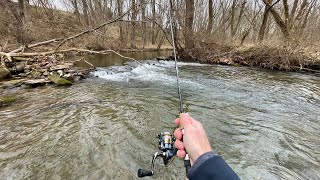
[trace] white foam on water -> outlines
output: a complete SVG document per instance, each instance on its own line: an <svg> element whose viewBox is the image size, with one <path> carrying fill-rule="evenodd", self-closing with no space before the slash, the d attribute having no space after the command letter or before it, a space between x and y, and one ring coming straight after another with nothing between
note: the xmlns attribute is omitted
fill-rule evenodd
<svg viewBox="0 0 320 180"><path fill-rule="evenodd" d="M164 67L158 66L152 64L142 63L136 64L138 63L131 63L125 66L114 66L107 68L101 68L97 71L93 73L96 76L103 79L113 81L120 81L118 82L125 81L135 80L144 81L169 81L173 78L165 73L167 72Z"/></svg>
<svg viewBox="0 0 320 180"><path fill-rule="evenodd" d="M208 64L204 64L189 62L178 62L178 66L200 66L198 67L207 66L212 66ZM159 61L159 65L166 67L173 67L175 66L175 62L173 61Z"/></svg>
<svg viewBox="0 0 320 180"><path fill-rule="evenodd" d="M173 73L175 65L175 61L144 61L142 62L128 62L127 65L121 66L113 66L106 68L100 68L96 70L98 71L93 72L93 75L98 77L109 81L122 82L136 81L151 82L159 82L167 84L173 84L176 82L176 78L175 73ZM209 66L205 64L192 63L178 62L178 66ZM197 83L187 79L181 79L181 82L195 85L199 86L201 85Z"/></svg>

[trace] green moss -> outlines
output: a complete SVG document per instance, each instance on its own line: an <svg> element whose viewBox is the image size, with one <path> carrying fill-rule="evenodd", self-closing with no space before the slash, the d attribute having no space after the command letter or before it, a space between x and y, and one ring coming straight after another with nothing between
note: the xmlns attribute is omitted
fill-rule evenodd
<svg viewBox="0 0 320 180"><path fill-rule="evenodd" d="M0 96L0 108L3 107L8 106L17 100L17 98L13 96Z"/></svg>
<svg viewBox="0 0 320 180"><path fill-rule="evenodd" d="M72 85L72 82L60 77L61 76L57 75L53 74L55 75L50 75L48 76L49 80L56 84L60 86L68 86Z"/></svg>
<svg viewBox="0 0 320 180"><path fill-rule="evenodd" d="M64 85L62 86L68 85L66 86L71 85L72 85L72 82L69 81L63 78L61 78L59 79L57 84L60 85Z"/></svg>
<svg viewBox="0 0 320 180"><path fill-rule="evenodd" d="M31 73L30 73L33 78L38 78L41 74L41 73L35 70L32 70Z"/></svg>

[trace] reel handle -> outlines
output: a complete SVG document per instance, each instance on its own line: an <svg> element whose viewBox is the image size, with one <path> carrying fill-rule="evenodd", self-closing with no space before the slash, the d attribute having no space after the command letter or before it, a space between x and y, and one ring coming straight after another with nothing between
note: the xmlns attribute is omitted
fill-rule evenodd
<svg viewBox="0 0 320 180"><path fill-rule="evenodd" d="M138 172L138 177L141 178L147 176L152 176L153 175L153 171L149 170L147 170L139 169Z"/></svg>

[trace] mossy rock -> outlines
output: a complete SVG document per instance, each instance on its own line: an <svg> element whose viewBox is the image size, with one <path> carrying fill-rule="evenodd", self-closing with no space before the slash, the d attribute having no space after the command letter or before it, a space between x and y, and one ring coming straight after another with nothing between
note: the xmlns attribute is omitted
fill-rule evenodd
<svg viewBox="0 0 320 180"><path fill-rule="evenodd" d="M48 79L54 83L59 86L71 86L72 84L72 82L63 78L62 79L59 75L53 74L54 75L50 75L49 74Z"/></svg>
<svg viewBox="0 0 320 180"><path fill-rule="evenodd" d="M10 105L17 100L17 98L13 96L0 96L0 108L3 107L9 106Z"/></svg>
<svg viewBox="0 0 320 180"><path fill-rule="evenodd" d="M30 77L37 78L41 76L41 74L39 71L33 70L32 70L30 74L32 76Z"/></svg>
<svg viewBox="0 0 320 180"><path fill-rule="evenodd" d="M10 71L6 68L0 67L0 80L10 76Z"/></svg>

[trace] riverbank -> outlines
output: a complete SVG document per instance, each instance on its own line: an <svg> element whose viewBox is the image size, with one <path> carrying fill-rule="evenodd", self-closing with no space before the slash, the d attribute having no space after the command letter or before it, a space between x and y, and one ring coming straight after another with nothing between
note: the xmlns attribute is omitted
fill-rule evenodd
<svg viewBox="0 0 320 180"><path fill-rule="evenodd" d="M118 58L117 64L121 64L127 61L140 60L159 57L157 56L170 55L170 47L159 50L153 48L143 49L122 49L117 51L111 50L99 51L95 51L80 49L74 49L74 51L63 52L46 55L40 53L36 56L26 57L22 58L17 54L9 60L8 58L3 58L3 62L4 66L0 67L0 79L4 80L0 84L1 89L24 86L29 87L35 87L54 84L60 86L67 86L72 85L72 83L86 78L92 70L94 70L96 66L102 67L112 65L112 64L101 62L102 61L113 61Z"/></svg>
<svg viewBox="0 0 320 180"><path fill-rule="evenodd" d="M226 65L235 66L245 66L258 67L273 70L284 71L307 72L320 73L320 52L318 51L308 52L300 50L292 50L292 48L280 47L273 47L261 45L253 46L234 47L228 46L223 46L213 43L201 43L200 48L195 48L191 50L185 51L179 55L181 59L187 59L192 61L196 61L201 63L214 64Z"/></svg>
<svg viewBox="0 0 320 180"><path fill-rule="evenodd" d="M100 54L104 56L111 53L122 58L126 58L130 60L135 60L130 53L158 52L159 50L155 48L150 47L142 49L119 49L115 51L93 51L89 50L62 52L49 55L40 55L26 58L16 57L14 61L5 60L5 66L0 69L0 79L6 80L0 83L0 87L5 88L25 86L28 87L35 87L47 85L69 86L78 81L87 77L91 71L95 69L95 66L86 60L85 56L91 54ZM282 71L313 72L314 73L320 73L320 59L319 53L308 54L301 51L291 51L287 48L274 48L265 46L239 47L222 46L214 43L201 43L197 48L180 53L179 58L183 61L194 61L209 64L216 64L234 66L242 66L259 67L267 69ZM161 49L161 51L171 50L169 45ZM159 60L169 60L170 58L156 58ZM95 62L102 59L92 60ZM127 58L126 53L130 54Z"/></svg>
<svg viewBox="0 0 320 180"><path fill-rule="evenodd" d="M18 57L18 59L12 58L10 62L7 58L3 58L5 67L0 68L4 79L0 80L0 108L4 108L15 104L20 101L20 92L28 91L34 88L37 91L41 91L42 87L47 86L45 89L60 86L69 86L79 84L80 81L93 76L90 72L94 71L96 67L106 67L116 65L122 65L129 61L149 59L155 59L158 57L163 57L170 56L172 51L168 48L160 50L161 51L149 47L149 49L124 49L117 51L99 51L81 52L73 51L65 53L60 53L49 55L42 55L25 58Z"/></svg>

